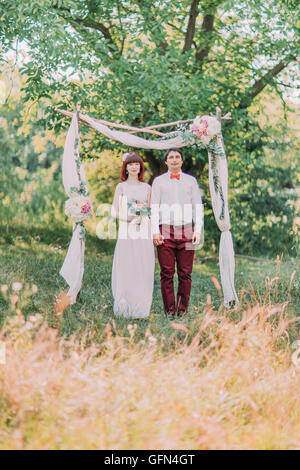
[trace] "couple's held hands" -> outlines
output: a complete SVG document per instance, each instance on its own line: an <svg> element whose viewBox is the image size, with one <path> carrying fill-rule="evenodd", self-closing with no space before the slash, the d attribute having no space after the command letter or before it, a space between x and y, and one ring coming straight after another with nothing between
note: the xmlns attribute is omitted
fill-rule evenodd
<svg viewBox="0 0 300 470"><path fill-rule="evenodd" d="M161 233L157 233L159 234L154 234L153 237L153 242L155 246L158 246L163 244L164 242L164 238Z"/></svg>

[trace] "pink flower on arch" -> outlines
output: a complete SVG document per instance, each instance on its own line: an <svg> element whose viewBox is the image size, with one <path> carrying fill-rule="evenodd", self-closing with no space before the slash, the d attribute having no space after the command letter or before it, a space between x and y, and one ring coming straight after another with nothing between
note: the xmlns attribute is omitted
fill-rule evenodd
<svg viewBox="0 0 300 470"><path fill-rule="evenodd" d="M81 213L87 213L85 214L89 213L89 212L91 208L91 205L88 201L86 204L82 205L81 209Z"/></svg>

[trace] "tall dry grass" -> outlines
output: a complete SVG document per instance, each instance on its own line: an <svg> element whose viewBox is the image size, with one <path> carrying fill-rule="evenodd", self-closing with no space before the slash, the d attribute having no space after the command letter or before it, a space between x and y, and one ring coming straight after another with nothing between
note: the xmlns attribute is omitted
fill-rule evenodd
<svg viewBox="0 0 300 470"><path fill-rule="evenodd" d="M136 325L129 325L129 337L115 336L111 324L107 324L105 341L100 345L84 346L84 338L79 341L73 337L68 341L58 336L57 331L47 326L40 315L32 315L26 322L20 309L5 322L0 334L0 339L6 344L6 365L0 365L0 449L300 449L300 362L290 343L290 332L295 333L297 320L288 314L288 302L272 304L265 297L264 303L255 303L243 311L236 311L236 318L226 311L216 312L209 302L199 314L197 331L190 332L188 324L173 323L174 332L178 333L178 346L176 352L162 353L162 344L148 329L144 338L135 342Z"/></svg>

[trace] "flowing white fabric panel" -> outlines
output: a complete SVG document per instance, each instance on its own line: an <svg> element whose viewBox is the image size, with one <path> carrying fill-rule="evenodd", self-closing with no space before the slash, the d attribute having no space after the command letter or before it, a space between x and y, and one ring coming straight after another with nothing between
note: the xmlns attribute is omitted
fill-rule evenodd
<svg viewBox="0 0 300 470"><path fill-rule="evenodd" d="M75 140L79 139L78 124L78 114L74 111L72 119L66 138L64 149L63 159L62 164L62 176L64 188L66 192L69 197L71 196L71 186L79 187L80 184L77 172L74 152Z"/></svg>
<svg viewBox="0 0 300 470"><path fill-rule="evenodd" d="M128 132L113 130L107 126L103 124L99 123L99 121L88 116L80 113L80 119L87 123L93 128L110 139L118 141L130 147L149 149L155 149L160 150L167 149L171 147L183 147L187 145L181 137L176 137L158 141L152 140L148 140L132 134Z"/></svg>
<svg viewBox="0 0 300 470"><path fill-rule="evenodd" d="M60 272L61 275L69 285L69 290L67 293L71 299L71 304L75 304L77 296L81 288L83 275L84 271L84 258L85 244L84 240L80 239L80 234L81 226L74 223L73 226L73 233L71 241L69 245L68 251Z"/></svg>
<svg viewBox="0 0 300 470"><path fill-rule="evenodd" d="M236 306L239 302L234 285L234 278L235 262L232 235L230 231L231 226L228 205L228 170L226 157L223 159L218 156L215 157L216 169L213 169L213 156L209 151L208 155L209 159L209 185L212 202L213 210L216 222L221 232L219 247L219 262L221 281L224 299L224 304L228 309L230 301L234 300ZM222 212L222 200L220 191L216 192L213 179L214 170L218 174L225 207L224 210L224 219L219 218ZM225 151L223 139L222 138L220 143Z"/></svg>
<svg viewBox="0 0 300 470"><path fill-rule="evenodd" d="M69 286L69 289L67 293L71 299L70 303L75 304L77 296L81 288L84 269L84 261L85 241L80 238L81 226L78 224L73 223L73 231L71 240L66 257L60 271L60 274L65 280ZM63 184L66 192L69 197L71 196L71 188L75 186L78 190L80 186L80 180L86 183L86 179L83 166L81 164L79 171L79 176L78 176L75 157L75 142L78 138L78 149L79 147L79 138L78 117L78 113L75 111L72 118L71 124L66 137L62 166L62 172Z"/></svg>
<svg viewBox="0 0 300 470"><path fill-rule="evenodd" d="M233 244L231 231L229 230L221 232L220 242L219 249L219 261L221 280L222 287L224 298L224 305L228 308L230 308L230 301L235 300L235 306L239 303L237 295L235 290L234 283L234 275L235 265Z"/></svg>

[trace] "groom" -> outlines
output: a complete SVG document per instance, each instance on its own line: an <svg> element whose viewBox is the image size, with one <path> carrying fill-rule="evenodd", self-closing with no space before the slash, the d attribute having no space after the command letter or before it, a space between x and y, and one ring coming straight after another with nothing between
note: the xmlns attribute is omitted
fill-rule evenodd
<svg viewBox="0 0 300 470"><path fill-rule="evenodd" d="M170 148L165 154L165 161L168 171L154 179L152 187L151 206L151 218L154 244L157 248L158 258L161 270L161 289L165 313L168 318L174 318L177 311L177 316L182 316L187 312L191 289L191 276L193 265L195 247L200 241L200 236L203 225L203 206L199 188L196 178L180 170L183 164L183 154L179 148ZM175 265L177 265L178 281L178 288L177 297L175 302L173 278L175 273Z"/></svg>

